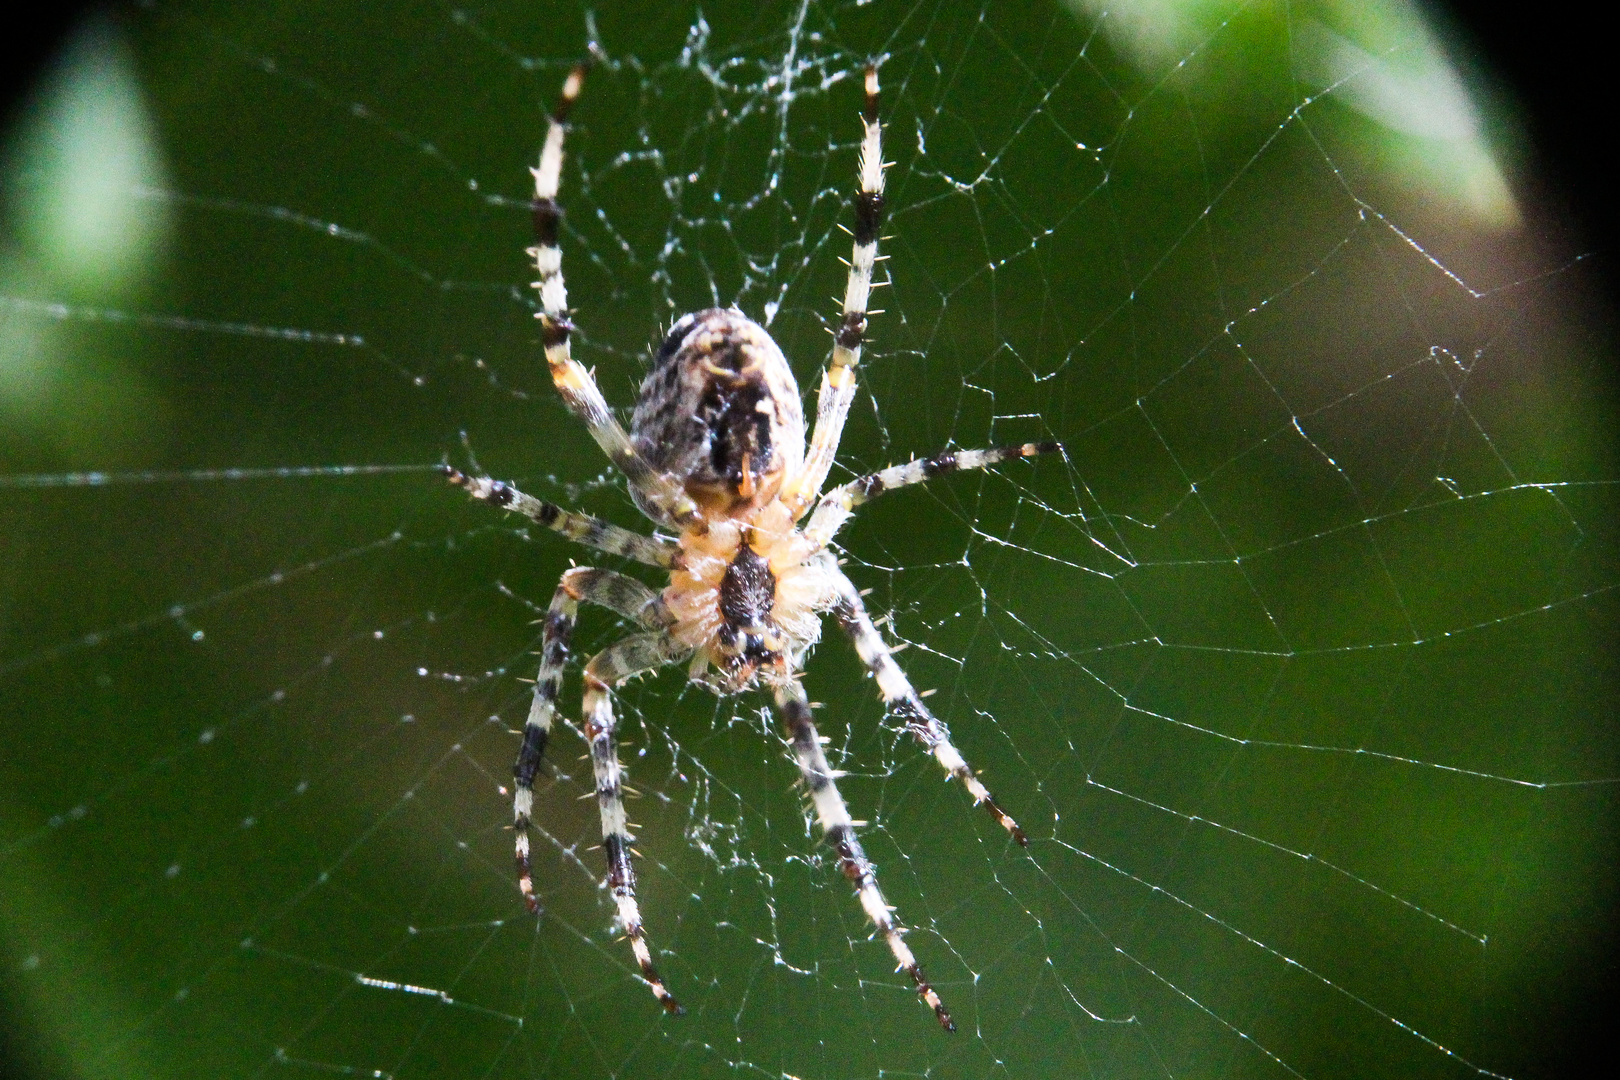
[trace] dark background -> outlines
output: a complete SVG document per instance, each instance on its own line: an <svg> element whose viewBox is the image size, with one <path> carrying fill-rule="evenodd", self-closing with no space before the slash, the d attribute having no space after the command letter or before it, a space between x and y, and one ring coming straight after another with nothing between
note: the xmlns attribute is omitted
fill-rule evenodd
<svg viewBox="0 0 1620 1080"><path fill-rule="evenodd" d="M1558 249L1595 252L1596 282L1612 283L1616 217L1604 144L1615 113L1616 95L1606 40L1589 29L1519 11L1500 13L1473 8L1445 14L1478 51L1470 68L1488 91L1518 104L1507 113L1523 125L1529 139L1541 185L1534 193L1539 209L1534 223ZM1612 891L1588 897L1594 934L1582 948L1587 962L1569 971L1563 991L1525 1002L1542 1036L1533 1046L1523 1046L1515 1075L1552 1077L1573 1074L1605 1036L1601 1018L1620 1011L1615 989L1616 938L1613 914L1619 900ZM69 7L57 7L39 13L45 25L7 36L8 102L23 94L78 14ZM0 1030L0 1071L18 1075L56 1075L51 1057L33 1049L50 1041L36 1038L23 1010L10 1009ZM1594 837L1595 844L1609 843L1609 851L1589 853L1595 860L1616 863L1612 835ZM1608 308L1600 303L1591 317L1606 340ZM1602 377L1593 377L1592 386L1605 388ZM1612 433L1613 407L1606 410Z"/></svg>
<svg viewBox="0 0 1620 1080"><path fill-rule="evenodd" d="M1520 6L1472 3L1432 7L1441 23L1455 28L1475 74L1494 90L1517 103L1536 155L1536 170L1545 177L1545 188L1538 193L1549 205L1551 219L1571 223L1608 262L1619 218L1612 194L1613 169L1609 149L1593 127L1614 116L1620 96L1609 68L1609 43L1583 18L1536 18ZM0 99L6 102L9 116L84 12L100 5L63 3L36 7L30 14L31 24L5 36L0 51L4 73Z"/></svg>

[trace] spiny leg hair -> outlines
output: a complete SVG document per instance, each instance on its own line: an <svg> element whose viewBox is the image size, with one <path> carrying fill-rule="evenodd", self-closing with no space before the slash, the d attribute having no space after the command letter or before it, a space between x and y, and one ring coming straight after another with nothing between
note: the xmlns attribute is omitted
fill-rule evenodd
<svg viewBox="0 0 1620 1080"><path fill-rule="evenodd" d="M464 488L471 497L520 514L577 543L648 565L667 569L671 566L678 547L671 542L646 536L590 516L571 511L524 493L511 484L484 476L469 476L449 466L443 466L446 479L452 484Z"/></svg>
<svg viewBox="0 0 1620 1080"><path fill-rule="evenodd" d="M834 616L851 640L860 658L872 673L888 711L902 720L907 730L930 751L948 775L960 781L977 804L984 806L1020 846L1028 847L1027 836L1012 817L1005 812L970 767L952 742L946 725L933 716L894 659L892 653L868 615L858 592L848 578L839 573L839 598L832 610Z"/></svg>
<svg viewBox="0 0 1620 1080"><path fill-rule="evenodd" d="M662 631L631 635L593 657L586 666L584 700L585 733L590 749L608 873L607 883L616 906L618 918L630 943L644 979L667 1013L678 1015L685 1011L662 982L653 962L636 897L631 842L624 805L623 771L616 752L616 723L610 692L612 687L637 674L683 660L691 651Z"/></svg>
<svg viewBox="0 0 1620 1080"><path fill-rule="evenodd" d="M855 220L852 251L840 325L836 331L831 359L822 379L818 399L817 416L811 442L801 473L786 486L783 496L796 520L817 499L837 451L843 427L856 391L855 370L860 361L875 263L884 207L884 165L882 159L878 72L875 63L865 71L865 104L862 117L864 131L858 169L858 188L854 200Z"/></svg>
<svg viewBox="0 0 1620 1080"><path fill-rule="evenodd" d="M660 597L643 583L609 570L576 567L563 574L543 621L541 662L514 770L515 785L514 802L515 853L521 894L532 914L541 910L533 888L529 829L533 800L533 781L542 765L580 602L597 604L652 629L665 629L674 619Z"/></svg>
<svg viewBox="0 0 1620 1080"><path fill-rule="evenodd" d="M549 124L538 166L531 169L535 184L532 212L535 245L528 249L539 278L532 286L539 291L541 336L551 376L565 406L585 423L590 434L617 468L671 526L682 526L694 519L697 507L679 486L654 471L636 450L612 413L589 372L571 357L570 335L574 327L569 318L559 238L562 211L558 198L567 117L583 86L587 66L582 63L573 68L565 80Z"/></svg>
<svg viewBox="0 0 1620 1080"><path fill-rule="evenodd" d="M925 977L915 957L904 940L905 929L897 923L877 883L875 870L856 836L855 826L835 783L838 774L828 765L804 690L798 680L792 679L775 686L775 700L786 727L792 751L825 838L837 853L841 870L853 885L865 913L889 947L900 969L909 975L921 999L931 1007L945 1031L954 1032L956 1027L941 999Z"/></svg>
<svg viewBox="0 0 1620 1080"><path fill-rule="evenodd" d="M828 543L862 504L887 491L926 482L931 479L957 471L984 469L1006 460L1061 452L1061 446L1053 441L1010 445L985 449L947 452L930 458L917 459L864 476L829 491L820 500L804 529L804 535L820 546Z"/></svg>

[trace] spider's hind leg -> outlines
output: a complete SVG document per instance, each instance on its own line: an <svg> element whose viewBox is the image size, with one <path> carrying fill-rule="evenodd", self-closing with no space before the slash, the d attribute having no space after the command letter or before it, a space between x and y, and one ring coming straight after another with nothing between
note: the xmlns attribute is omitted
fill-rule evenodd
<svg viewBox="0 0 1620 1080"><path fill-rule="evenodd" d="M969 766L952 742L946 725L933 716L894 659L891 650L873 624L853 584L840 573L839 598L833 609L834 616L851 640L862 661L872 673L888 709L903 720L907 729L930 751L948 775L960 781L978 805L983 805L1019 846L1028 847L1028 838L1016 821L1003 809Z"/></svg>
<svg viewBox="0 0 1620 1080"><path fill-rule="evenodd" d="M552 380L566 407L583 421L595 441L665 524L680 526L691 520L697 508L688 495L669 479L654 471L635 449L609 407L589 371L571 356L570 336L574 328L570 318L559 240L562 215L559 193L567 118L583 87L587 66L583 63L574 67L566 78L550 120L538 165L530 169L534 179L534 194L531 205L535 243L528 250L539 279L533 283L539 295L541 338Z"/></svg>
<svg viewBox="0 0 1620 1080"><path fill-rule="evenodd" d="M870 294L885 204L878 74L876 63L867 67L864 80L865 101L862 116L863 135L857 172L857 188L853 201L855 225L841 318L834 336L834 347L819 390L816 420L810 445L800 474L786 481L782 496L797 520L819 495L835 457L845 421L856 392L856 376L868 322Z"/></svg>

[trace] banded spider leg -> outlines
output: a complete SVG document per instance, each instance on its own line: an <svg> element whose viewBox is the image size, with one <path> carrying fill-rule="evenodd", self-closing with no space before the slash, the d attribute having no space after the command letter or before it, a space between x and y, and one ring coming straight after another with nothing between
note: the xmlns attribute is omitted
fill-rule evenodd
<svg viewBox="0 0 1620 1080"><path fill-rule="evenodd" d="M618 916L646 982L667 1013L678 1016L685 1011L663 983L652 960L637 901L631 842L623 800L623 770L616 753L616 722L610 690L635 675L683 660L692 651L661 630L631 635L599 653L586 664L584 702L585 732L593 765L604 850L608 866L608 885L616 906Z"/></svg>
<svg viewBox="0 0 1620 1080"><path fill-rule="evenodd" d="M836 774L829 766L801 683L791 677L774 688L775 701L787 729L792 752L826 840L838 855L840 869L854 886L858 898L869 920L883 937L899 966L911 979L919 996L930 1006L946 1031L955 1032L955 1024L938 994L925 977L920 966L903 937L905 930L895 919L876 881L876 871L855 834L855 824L836 785Z"/></svg>
<svg viewBox="0 0 1620 1080"><path fill-rule="evenodd" d="M697 506L681 487L654 470L639 454L607 404L589 371L571 356L570 336L574 328L570 321L559 240L562 209L558 200L567 118L582 89L587 67L581 62L567 76L557 104L551 116L538 165L530 170L534 179L532 210L535 245L528 250L539 278L532 286L539 292L541 338L553 382L566 407L583 421L592 437L628 481L637 503L656 522L681 527L696 518Z"/></svg>
<svg viewBox="0 0 1620 1080"><path fill-rule="evenodd" d="M985 808L1020 846L1028 847L1028 838L1016 821L1003 809L978 777L952 742L948 728L932 714L893 657L893 653L872 622L854 585L839 571L840 597L833 609L834 617L845 631L861 659L871 672L888 710L903 721L906 728L936 759L949 776L960 781L977 804Z"/></svg>
<svg viewBox="0 0 1620 1080"><path fill-rule="evenodd" d="M529 829L533 805L533 781L542 766L580 602L591 603L609 609L652 630L663 630L674 621L662 599L643 583L614 571L583 567L564 572L543 621L541 660L514 772L515 788L513 805L516 861L519 877L519 889L531 913L539 914L540 906L533 887Z"/></svg>
<svg viewBox="0 0 1620 1080"><path fill-rule="evenodd" d="M870 294L884 207L884 165L882 158L878 71L875 64L868 66L865 73L865 101L862 115L863 135L859 160L852 253L840 324L835 334L833 351L820 386L814 430L802 471L784 486L782 496L797 520L818 497L837 452L843 427L856 392L856 370L860 361L869 310Z"/></svg>

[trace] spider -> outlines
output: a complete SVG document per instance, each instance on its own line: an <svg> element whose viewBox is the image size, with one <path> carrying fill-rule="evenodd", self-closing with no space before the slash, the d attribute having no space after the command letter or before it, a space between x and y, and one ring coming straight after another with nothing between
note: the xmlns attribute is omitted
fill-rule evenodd
<svg viewBox="0 0 1620 1080"><path fill-rule="evenodd" d="M515 767L514 828L519 889L532 913L540 912L532 881L529 830L535 777L542 766L579 604L599 604L644 628L591 657L584 666L583 731L590 747L610 893L643 977L667 1013L684 1011L656 971L637 902L611 691L633 676L685 661L690 679L723 696L762 686L771 691L821 829L873 926L946 1031L956 1030L950 1014L921 969L879 887L826 757L800 677L804 660L821 635L821 615L830 611L873 676L887 708L1020 846L1027 836L981 782L907 679L827 545L858 506L879 494L953 472L1061 450L1054 442L950 452L885 469L822 492L855 391L884 202L877 66L867 66L852 251L840 325L820 388L815 426L807 449L801 396L787 359L765 329L734 308L699 311L677 320L657 350L625 433L586 369L571 357L569 312L561 266L558 193L566 122L587 73L582 62L565 79L534 174L532 258L538 274L540 334L553 382L565 403L625 477L639 511L677 538L643 535L529 496L508 483L444 467L446 477L470 496L524 516L583 545L667 571L670 582L661 592L616 571L579 566L564 573L544 619L540 666Z"/></svg>

